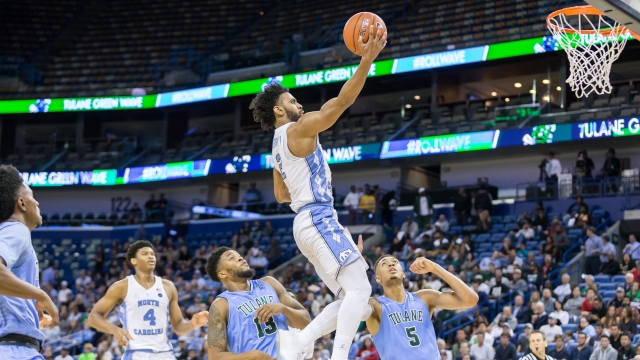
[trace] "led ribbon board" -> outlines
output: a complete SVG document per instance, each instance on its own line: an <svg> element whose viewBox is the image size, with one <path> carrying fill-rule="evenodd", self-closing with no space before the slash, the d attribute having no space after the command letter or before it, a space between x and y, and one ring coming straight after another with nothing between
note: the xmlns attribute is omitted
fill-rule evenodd
<svg viewBox="0 0 640 360"><path fill-rule="evenodd" d="M8 100L0 101L0 114L91 111L130 110L158 108L259 93L266 84L276 81L291 89L347 81L357 69L357 64L329 69L257 79L151 95L139 96L68 98L48 98L24 100ZM559 44L550 36L540 37L435 53L378 61L373 63L368 76L374 77L481 62L493 60L560 50Z"/></svg>

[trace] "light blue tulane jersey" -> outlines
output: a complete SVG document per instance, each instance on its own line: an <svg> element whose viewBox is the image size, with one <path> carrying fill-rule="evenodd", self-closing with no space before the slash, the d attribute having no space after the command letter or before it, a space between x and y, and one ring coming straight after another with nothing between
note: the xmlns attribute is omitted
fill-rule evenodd
<svg viewBox="0 0 640 360"><path fill-rule="evenodd" d="M32 245L30 230L23 224L19 222L2 222L0 226L0 256L5 262L9 270L18 278L34 286L39 288L39 272L37 256ZM45 336L39 329L39 319L34 300L0 295L0 337L9 334L18 334L28 336L44 342Z"/></svg>
<svg viewBox="0 0 640 360"><path fill-rule="evenodd" d="M263 305L280 302L277 293L273 287L261 280L250 280L251 291L245 292L232 292L226 291L218 296L227 299L229 311L227 325L227 339L229 350L233 353L239 354L253 350L258 350L266 353L275 358L278 356L276 342L277 330L288 330L287 319L282 313L271 318L265 323L260 323L254 318L256 310Z"/></svg>
<svg viewBox="0 0 640 360"><path fill-rule="evenodd" d="M437 344L437 340L430 316L430 312L427 306L419 297L412 293L406 292L405 302L401 304L382 296L377 298L382 307L382 313L380 319L380 331L372 338L382 360L424 359L426 355L431 360L441 360Z"/></svg>

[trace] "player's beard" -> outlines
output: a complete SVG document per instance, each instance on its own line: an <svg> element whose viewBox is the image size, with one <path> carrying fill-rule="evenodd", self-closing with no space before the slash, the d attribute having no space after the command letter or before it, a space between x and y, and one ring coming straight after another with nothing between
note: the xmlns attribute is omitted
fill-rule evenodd
<svg viewBox="0 0 640 360"><path fill-rule="evenodd" d="M244 269L236 271L235 274L236 277L250 279L254 277L255 275L255 270L254 270L250 268L246 268L248 269Z"/></svg>
<svg viewBox="0 0 640 360"><path fill-rule="evenodd" d="M285 108L285 113L286 111L287 117L291 120L289 121L296 122L301 116L300 111L290 111L290 110Z"/></svg>

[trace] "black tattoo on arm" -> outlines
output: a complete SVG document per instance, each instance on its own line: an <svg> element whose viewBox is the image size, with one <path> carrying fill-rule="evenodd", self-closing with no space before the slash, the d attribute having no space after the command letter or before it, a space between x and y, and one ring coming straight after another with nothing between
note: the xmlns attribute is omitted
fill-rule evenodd
<svg viewBox="0 0 640 360"><path fill-rule="evenodd" d="M219 352L223 352L227 351L227 342L226 325L222 318L220 311L212 304L209 311L208 331L208 335L207 340L209 349L215 348Z"/></svg>

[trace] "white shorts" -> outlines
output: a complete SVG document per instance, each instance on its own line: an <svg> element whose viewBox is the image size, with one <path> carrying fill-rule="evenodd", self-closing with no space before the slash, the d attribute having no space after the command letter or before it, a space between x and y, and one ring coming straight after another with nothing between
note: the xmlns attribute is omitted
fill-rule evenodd
<svg viewBox="0 0 640 360"><path fill-rule="evenodd" d="M161 352L156 353L147 351L126 351L124 355L122 356L121 360L176 360L175 356L173 351L169 351Z"/></svg>
<svg viewBox="0 0 640 360"><path fill-rule="evenodd" d="M293 234L297 245L301 252L314 266L316 271L326 285L336 296L340 297L340 286L336 280L342 267L359 260L366 263L358 251L350 233L339 224L337 214L332 206L314 205L303 207L294 220L293 227Z"/></svg>

